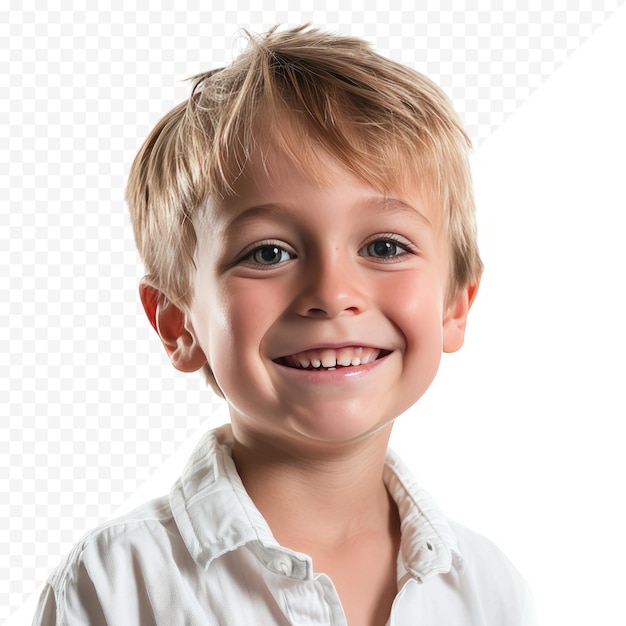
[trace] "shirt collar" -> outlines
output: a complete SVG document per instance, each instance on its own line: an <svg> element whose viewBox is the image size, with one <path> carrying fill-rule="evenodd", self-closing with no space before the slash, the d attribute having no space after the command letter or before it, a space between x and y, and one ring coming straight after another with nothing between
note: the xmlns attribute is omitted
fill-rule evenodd
<svg viewBox="0 0 626 626"><path fill-rule="evenodd" d="M304 579L312 576L312 565L309 556L284 549L275 540L267 523L249 497L236 470L231 453L233 440L232 431L228 423L210 432L203 437L189 460L181 476L170 491L170 505L181 535L191 555L202 568L207 569L213 560L246 544L267 564L275 562L277 553L289 555L292 565L291 576ZM399 557L400 572L421 581L436 574L450 571L451 567L462 568L462 559L456 545L456 539L447 522L428 495L416 485L409 471L392 451L388 451L384 473L384 480L391 495L398 507L401 521L401 553Z"/></svg>
<svg viewBox="0 0 626 626"><path fill-rule="evenodd" d="M417 485L410 470L392 450L388 450L385 463L384 480L388 490L397 505L401 522L401 546L399 558L399 579L403 573L421 582L437 574L449 572L453 566L458 571L463 571L463 559L457 545L456 537L450 527L447 519L437 507L429 494Z"/></svg>

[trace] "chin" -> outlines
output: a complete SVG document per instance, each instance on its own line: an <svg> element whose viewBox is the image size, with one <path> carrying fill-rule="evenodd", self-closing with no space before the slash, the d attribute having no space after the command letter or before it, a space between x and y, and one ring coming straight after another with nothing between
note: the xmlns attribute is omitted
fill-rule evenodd
<svg viewBox="0 0 626 626"><path fill-rule="evenodd" d="M361 417L351 417L344 414L341 418L335 413L326 413L324 418L317 416L315 420L292 420L292 427L302 437L313 443L333 445L341 445L357 443L391 428L395 418L381 421L368 422Z"/></svg>

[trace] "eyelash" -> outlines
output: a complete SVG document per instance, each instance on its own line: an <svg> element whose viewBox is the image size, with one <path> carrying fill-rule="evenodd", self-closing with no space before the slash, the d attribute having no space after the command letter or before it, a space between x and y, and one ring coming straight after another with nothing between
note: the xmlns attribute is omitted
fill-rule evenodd
<svg viewBox="0 0 626 626"><path fill-rule="evenodd" d="M402 257L408 254L417 254L416 248L410 243L404 239L392 233L378 234L372 239L361 247L358 252L359 256L368 257L375 259L380 262L389 263L397 262ZM268 241L260 243L242 256L240 262L256 268L267 268L276 267L290 260L297 258L295 254L286 249L284 245L280 242L274 241ZM396 247L395 254L389 256L377 256L367 253L370 247L378 243L391 244ZM279 254L281 258L275 263L262 263L254 259L256 255L261 252L272 248ZM282 258L284 254L289 255L288 259Z"/></svg>
<svg viewBox="0 0 626 626"><path fill-rule="evenodd" d="M392 233L378 234L358 251L360 256L367 256L361 252L367 250L372 246L379 243L389 244L393 244L396 248L397 253L389 257L368 255L379 261L390 263L397 262L402 257L408 254L416 254L417 252L416 248L408 241Z"/></svg>
<svg viewBox="0 0 626 626"><path fill-rule="evenodd" d="M265 268L277 266L291 259L295 258L295 254L287 250L284 245L279 242L269 241L265 242L262 242L258 244L252 249L244 254L241 260L241 262L248 264L250 266L257 268ZM290 255L290 259L283 259L276 263L261 263L255 260L254 257L258 252L272 248L276 250L282 255L284 253Z"/></svg>

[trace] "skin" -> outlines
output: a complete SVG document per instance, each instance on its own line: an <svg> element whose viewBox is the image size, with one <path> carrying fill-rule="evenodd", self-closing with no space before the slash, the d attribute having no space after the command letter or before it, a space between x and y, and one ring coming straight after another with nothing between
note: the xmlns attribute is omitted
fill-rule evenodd
<svg viewBox="0 0 626 626"><path fill-rule="evenodd" d="M194 299L187 313L165 302L147 279L139 288L144 306L176 368L189 372L209 363L229 405L235 442L233 456L245 487L281 544L312 556L316 571L327 573L334 582L350 624L385 624L396 592L396 561L400 538L398 513L381 480L385 453L394 419L418 400L434 379L443 352L457 351L463 343L466 319L478 286L468 285L449 298L450 259L439 207L419 185L386 195L364 183L329 157L326 182L319 184L295 167L285 155L270 149L262 167L257 159L235 186L236 195L212 201L194 222L198 237ZM289 356L313 349L339 349L354 357L359 346L375 350L379 358L364 365L312 370L287 366Z"/></svg>

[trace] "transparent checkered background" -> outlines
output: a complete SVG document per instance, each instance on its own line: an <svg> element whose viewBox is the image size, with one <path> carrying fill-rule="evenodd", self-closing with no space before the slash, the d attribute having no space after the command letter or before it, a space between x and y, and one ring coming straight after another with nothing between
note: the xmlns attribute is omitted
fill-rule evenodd
<svg viewBox="0 0 626 626"><path fill-rule="evenodd" d="M390 9L377 9L375 0L335 0L332 11L318 0L276 1L271 12L255 2L152 2L148 11L117 0L97 4L106 9L80 10L82 3L52 0L43 5L32 0L11 1L0 10L0 271L2 352L0 358L0 574L0 619L6 619L41 583L82 534L105 519L210 416L216 405L199 377L179 374L171 368L143 314L135 291L141 272L123 199L126 176L135 153L155 122L189 92L183 78L229 61L241 46L240 27L262 32L276 23L294 25L306 22L368 39L380 52L412 66L439 82L452 98L478 146L621 5L622 1L592 2L516 2L504 10L501 3L467 2L464 10L454 9L452 1L424 3L416 10L412 0L388 2Z"/></svg>

